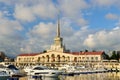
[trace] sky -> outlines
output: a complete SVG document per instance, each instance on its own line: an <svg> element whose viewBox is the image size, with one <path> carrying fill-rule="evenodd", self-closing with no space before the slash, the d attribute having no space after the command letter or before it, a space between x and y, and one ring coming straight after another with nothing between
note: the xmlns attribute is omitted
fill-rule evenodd
<svg viewBox="0 0 120 80"><path fill-rule="evenodd" d="M120 50L120 1L118 0L0 0L0 51L4 51L6 55L11 56L16 56L22 53L33 53L42 52L45 50L49 49L51 44L53 44L53 40L56 35L57 21L59 16L60 21L61 35L62 39L63 37L63 41L66 46L66 48L72 51L83 51L86 49L90 51L94 50L99 51L101 51Z"/></svg>

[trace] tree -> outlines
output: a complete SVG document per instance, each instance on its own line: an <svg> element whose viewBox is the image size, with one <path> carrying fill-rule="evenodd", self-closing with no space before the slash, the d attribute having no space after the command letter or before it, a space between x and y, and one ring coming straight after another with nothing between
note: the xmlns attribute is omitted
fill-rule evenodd
<svg viewBox="0 0 120 80"><path fill-rule="evenodd" d="M96 52L96 50L92 50L92 52Z"/></svg>
<svg viewBox="0 0 120 80"><path fill-rule="evenodd" d="M114 59L117 60L117 56L116 51L113 51L112 53L112 57L111 55L110 59Z"/></svg>
<svg viewBox="0 0 120 80"><path fill-rule="evenodd" d="M48 51L44 50L43 53L46 53Z"/></svg>
<svg viewBox="0 0 120 80"><path fill-rule="evenodd" d="M110 58L108 54L104 53L105 59L110 60Z"/></svg>
<svg viewBox="0 0 120 80"><path fill-rule="evenodd" d="M120 51L117 51L117 52L116 56L117 54L117 60L119 60L120 58Z"/></svg>
<svg viewBox="0 0 120 80"><path fill-rule="evenodd" d="M88 52L87 48L86 50L85 48L85 52Z"/></svg>

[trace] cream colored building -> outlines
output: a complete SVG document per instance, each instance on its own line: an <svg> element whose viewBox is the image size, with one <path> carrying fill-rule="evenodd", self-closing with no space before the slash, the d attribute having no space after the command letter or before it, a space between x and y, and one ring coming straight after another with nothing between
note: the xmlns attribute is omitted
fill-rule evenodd
<svg viewBox="0 0 120 80"><path fill-rule="evenodd" d="M55 38L54 39L54 43L51 45L50 49L49 49L44 53L36 53L32 54L34 53L21 54L17 56L16 61L16 65L21 66L19 65L23 66L27 65L42 64L48 66L54 66L52 67L59 66L66 64L71 63L74 65L86 62L97 62L103 60L104 56L104 52L100 51L101 52L70 52L68 49L67 51L64 44L63 46L63 38L61 38L60 33L60 25L58 21L57 32L57 34Z"/></svg>

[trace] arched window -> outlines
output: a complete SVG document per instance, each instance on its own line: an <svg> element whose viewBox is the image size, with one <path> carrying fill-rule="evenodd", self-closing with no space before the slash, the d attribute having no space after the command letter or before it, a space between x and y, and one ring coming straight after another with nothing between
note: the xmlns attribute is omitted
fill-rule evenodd
<svg viewBox="0 0 120 80"><path fill-rule="evenodd" d="M60 55L57 55L57 61L60 62Z"/></svg>
<svg viewBox="0 0 120 80"><path fill-rule="evenodd" d="M51 56L51 61L54 62L55 62L55 55L53 53Z"/></svg>
<svg viewBox="0 0 120 80"><path fill-rule="evenodd" d="M40 62L40 57L38 57L38 62Z"/></svg>
<svg viewBox="0 0 120 80"><path fill-rule="evenodd" d="M70 61L70 57L68 55L67 60L69 63Z"/></svg>
<svg viewBox="0 0 120 80"><path fill-rule="evenodd" d="M74 60L74 62L77 62L77 57L75 57Z"/></svg>
<svg viewBox="0 0 120 80"><path fill-rule="evenodd" d="M65 56L62 56L62 61L65 62Z"/></svg>
<svg viewBox="0 0 120 80"><path fill-rule="evenodd" d="M46 58L47 60L45 61L49 62L49 55L47 55Z"/></svg>

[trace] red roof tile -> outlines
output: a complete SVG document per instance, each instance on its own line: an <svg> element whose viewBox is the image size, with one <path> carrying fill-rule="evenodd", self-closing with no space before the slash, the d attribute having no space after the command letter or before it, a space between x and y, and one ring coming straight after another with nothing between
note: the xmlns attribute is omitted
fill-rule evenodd
<svg viewBox="0 0 120 80"><path fill-rule="evenodd" d="M67 54L80 55L101 55L105 52L101 51L98 51L94 52L73 52ZM45 54L43 53L24 53L22 54L17 55L20 56L35 56L39 54Z"/></svg>
<svg viewBox="0 0 120 80"><path fill-rule="evenodd" d="M95 52L73 52L70 54L77 55L101 55L105 52L101 51L97 51Z"/></svg>

